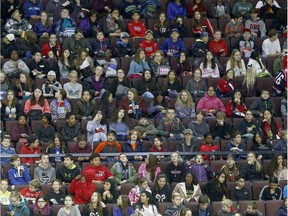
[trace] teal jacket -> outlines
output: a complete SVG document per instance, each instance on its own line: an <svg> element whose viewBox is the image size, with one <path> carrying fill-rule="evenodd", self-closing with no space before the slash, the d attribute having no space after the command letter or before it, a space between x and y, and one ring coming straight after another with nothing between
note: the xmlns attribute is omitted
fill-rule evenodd
<svg viewBox="0 0 288 216"><path fill-rule="evenodd" d="M112 167L110 170L111 172L114 176L116 184L120 184L122 177L122 175L123 167L121 162L116 162ZM136 170L133 165L132 163L127 162L128 168L128 183L136 183L137 178L137 174Z"/></svg>

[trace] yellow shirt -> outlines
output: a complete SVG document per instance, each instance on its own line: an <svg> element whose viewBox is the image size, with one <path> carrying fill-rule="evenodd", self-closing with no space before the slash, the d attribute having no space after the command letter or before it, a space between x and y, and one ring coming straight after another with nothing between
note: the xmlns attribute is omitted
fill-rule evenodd
<svg viewBox="0 0 288 216"><path fill-rule="evenodd" d="M10 204L10 200L9 200L11 192L7 191L4 193L0 190L0 203L3 205L9 205Z"/></svg>

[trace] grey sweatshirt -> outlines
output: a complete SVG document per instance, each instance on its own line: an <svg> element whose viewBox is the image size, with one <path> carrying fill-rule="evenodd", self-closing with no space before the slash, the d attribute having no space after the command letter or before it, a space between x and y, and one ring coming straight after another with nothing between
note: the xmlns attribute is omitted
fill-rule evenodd
<svg viewBox="0 0 288 216"><path fill-rule="evenodd" d="M40 163L39 166L35 168L34 173L34 178L39 180L41 184L42 185L52 183L52 181L56 179L56 175L55 168L51 167L50 165L46 168L44 168Z"/></svg>

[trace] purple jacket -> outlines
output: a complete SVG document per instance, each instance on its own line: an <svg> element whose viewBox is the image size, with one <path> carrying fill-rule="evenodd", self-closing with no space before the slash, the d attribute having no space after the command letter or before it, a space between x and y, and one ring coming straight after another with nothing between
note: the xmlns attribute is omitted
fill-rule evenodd
<svg viewBox="0 0 288 216"><path fill-rule="evenodd" d="M193 173L197 176L198 182L207 182L209 176L213 176L214 174L214 173L208 165L207 164L207 168L205 168L205 164L199 164L201 165L195 164L190 165L187 169L187 171L189 171Z"/></svg>
<svg viewBox="0 0 288 216"><path fill-rule="evenodd" d="M81 22L79 27L80 27L81 30L82 28L83 33L87 32L88 30L92 28L96 31L101 31L102 28L101 23L100 24L97 20L96 23L93 24L93 26L91 26L91 22L89 20L90 18L88 17L84 19Z"/></svg>
<svg viewBox="0 0 288 216"><path fill-rule="evenodd" d="M35 23L33 27L33 31L35 32L38 37L39 37L44 33L46 32L50 34L52 32L52 28L51 24L49 27L43 25L41 21L40 21L36 23Z"/></svg>

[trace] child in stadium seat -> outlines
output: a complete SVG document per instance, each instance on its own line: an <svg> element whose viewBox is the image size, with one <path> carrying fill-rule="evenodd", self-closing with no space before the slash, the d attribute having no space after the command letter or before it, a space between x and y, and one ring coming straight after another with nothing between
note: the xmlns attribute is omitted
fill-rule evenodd
<svg viewBox="0 0 288 216"><path fill-rule="evenodd" d="M155 182L157 176L161 171L160 167L158 165L158 161L157 157L153 154L149 154L145 159L145 162L141 164L139 168L138 169L138 178L144 177L147 178L148 182L150 183Z"/></svg>
<svg viewBox="0 0 288 216"><path fill-rule="evenodd" d="M273 28L268 31L268 37L270 38L265 39L262 44L262 56L265 57L277 57L282 55L281 50L280 42L278 38L278 33L276 29ZM268 5L267 3L266 5Z"/></svg>
<svg viewBox="0 0 288 216"><path fill-rule="evenodd" d="M66 115L67 112L71 112L71 106L70 102L66 99L67 94L65 90L63 89L58 89L55 94L55 98L50 104L50 108L53 121L61 120L65 119Z"/></svg>
<svg viewBox="0 0 288 216"><path fill-rule="evenodd" d="M107 135L106 137L107 130L107 126L105 121L105 117L102 112L101 110L97 110L94 119L89 121L88 122L86 127L87 131L87 141L92 144L92 149L93 147L93 143L96 142L102 141L102 142L107 140Z"/></svg>
<svg viewBox="0 0 288 216"><path fill-rule="evenodd" d="M182 90L177 97L175 105L175 109L178 117L182 119L185 118L195 118L195 104L193 101L191 94L186 90Z"/></svg>
<svg viewBox="0 0 288 216"><path fill-rule="evenodd" d="M144 37L145 36L146 28L146 27L143 21L140 20L140 15L139 11L135 10L132 13L132 22L131 20L128 24L128 30L132 38Z"/></svg>
<svg viewBox="0 0 288 216"><path fill-rule="evenodd" d="M213 152L218 151L220 150L219 146L214 144L213 141L213 135L210 133L206 133L204 136L204 142L205 140L204 145L203 143L199 149L199 152ZM215 160L216 158L220 158L219 157L217 154L216 156L212 154L213 155L203 155L203 159L206 160Z"/></svg>
<svg viewBox="0 0 288 216"><path fill-rule="evenodd" d="M256 159L256 155L252 152L249 152L247 156L247 162L243 163L241 167L239 176L240 176L244 177L246 181L249 181L262 180L264 176L262 164L261 166L260 162Z"/></svg>
<svg viewBox="0 0 288 216"><path fill-rule="evenodd" d="M152 152L166 152L168 151L167 148L163 147L163 142L161 138L162 137L156 136L154 139L153 145L150 147L149 151ZM157 158L159 161L165 158L165 156L163 155L157 155Z"/></svg>
<svg viewBox="0 0 288 216"><path fill-rule="evenodd" d="M250 109L245 112L245 115L244 119L240 122L238 126L238 130L239 130L242 136L243 137L251 140L256 132L257 132L259 127L257 122L253 120L253 114Z"/></svg>
<svg viewBox="0 0 288 216"><path fill-rule="evenodd" d="M188 128L189 129L185 129L183 133L184 135L183 141L177 144L176 149L178 152L193 152L198 151L198 147L193 140L193 134L192 130ZM184 161L188 162L194 157L191 155L183 155L182 157Z"/></svg>
<svg viewBox="0 0 288 216"><path fill-rule="evenodd" d="M259 195L259 200L265 201L272 200L281 200L282 198L282 190L278 185L278 178L273 176L269 180L269 185L263 187Z"/></svg>
<svg viewBox="0 0 288 216"><path fill-rule="evenodd" d="M76 197L74 197L71 195L67 195L65 196L64 207L60 208L57 214L57 216L63 216L67 215L67 212L69 212L69 214L76 216L81 216L81 214L79 210L78 206L73 205L74 203L74 198L75 200L75 204L79 204L76 201ZM89 195L89 200L87 200L87 202L89 201L91 197Z"/></svg>
<svg viewBox="0 0 288 216"><path fill-rule="evenodd" d="M26 166L21 166L20 163L20 157L17 155L13 155L10 159L12 166L8 171L8 178L11 185L28 185L28 184L31 179L29 172L29 168L28 170Z"/></svg>
<svg viewBox="0 0 288 216"><path fill-rule="evenodd" d="M255 43L252 37L251 36L251 30L248 28L244 28L243 31L243 37L240 38L239 43L239 49L242 54L242 57L248 57L248 59L251 55L252 51L254 51L255 47Z"/></svg>
<svg viewBox="0 0 288 216"><path fill-rule="evenodd" d="M234 72L234 77L242 77L246 75L246 68L244 60L242 58L241 52L237 49L233 49L231 53L230 57L226 65L226 71L229 71L227 70L232 69Z"/></svg>
<svg viewBox="0 0 288 216"><path fill-rule="evenodd" d="M204 32L206 31L200 33L200 38L198 38L194 44L193 43L189 49L189 55L190 57L194 57L194 64L195 64L200 61L202 61L202 59L206 54L206 53L208 50L208 44L209 36L208 32ZM201 64L196 64L199 65Z"/></svg>
<svg viewBox="0 0 288 216"><path fill-rule="evenodd" d="M179 37L182 38L184 38L189 37L188 30L184 25L184 17L182 16L176 16L172 23L174 24L171 25L171 29L178 29L179 33Z"/></svg>
<svg viewBox="0 0 288 216"><path fill-rule="evenodd" d="M245 113L247 109L245 104L244 103L244 98L243 98L240 90L235 90L231 100L225 105L226 111L226 115L228 118L235 117L245 117Z"/></svg>
<svg viewBox="0 0 288 216"><path fill-rule="evenodd" d="M52 125L51 123L52 121L52 117L50 113L43 113L41 119L41 124L38 125L36 132L37 138L38 136L39 141L44 142L51 142L55 134L55 129Z"/></svg>
<svg viewBox="0 0 288 216"><path fill-rule="evenodd" d="M114 179L110 178L111 179L106 179L103 186L103 189L98 190L100 195L101 197L102 195L102 200L105 204L110 203L116 203L116 201L118 198L120 194L120 193L117 189L117 185L115 183Z"/></svg>
<svg viewBox="0 0 288 216"><path fill-rule="evenodd" d="M273 150L282 151L286 151L287 149L287 129L283 129L285 130L281 130L281 136L280 136L281 138L276 144L273 149ZM287 155L286 156L287 158Z"/></svg>
<svg viewBox="0 0 288 216"><path fill-rule="evenodd" d="M234 93L235 87L234 80L233 82L234 74L234 70L232 69L228 69L226 72L224 77L218 81L216 89L216 96L219 98L231 97Z"/></svg>
<svg viewBox="0 0 288 216"><path fill-rule="evenodd" d="M270 164L269 165L268 173L264 173L267 175L264 177L270 178L274 176L278 178L279 181L283 180L287 180L287 176L288 174L285 162L284 161L284 156L281 154L274 154L274 155ZM282 197L286 198L284 196ZM283 193L284 194L284 190Z"/></svg>
<svg viewBox="0 0 288 216"><path fill-rule="evenodd" d="M229 53L228 54L228 49L227 42L221 38L222 33L220 29L215 29L214 32L214 36L213 34L214 40L211 40L208 45L209 49L214 55L223 57L227 57ZM218 0L217 2L219 2Z"/></svg>
<svg viewBox="0 0 288 216"><path fill-rule="evenodd" d="M0 181L0 204L6 206L10 204L10 198L9 200L11 193L9 190L8 192L8 186L9 184L8 179L2 178Z"/></svg>
<svg viewBox="0 0 288 216"><path fill-rule="evenodd" d="M234 19L231 19L230 22L226 24L225 29L225 35L226 35L230 37L240 37L242 35L244 26L243 25L242 23L243 19L243 15L239 13L234 16Z"/></svg>
<svg viewBox="0 0 288 216"><path fill-rule="evenodd" d="M267 110L266 109L263 113L263 118L262 122L260 126L261 129L264 133L266 137L272 141L274 139L280 139L281 133L281 126L279 122L273 118L272 113L271 111Z"/></svg>
<svg viewBox="0 0 288 216"><path fill-rule="evenodd" d="M152 123L145 117L141 117L137 125L138 126L135 126L134 130L139 131L141 135L141 138L145 140L150 140L152 141L155 136L158 135L158 130L153 123Z"/></svg>
<svg viewBox="0 0 288 216"><path fill-rule="evenodd" d="M41 152L40 148L39 143L38 137L35 135L31 135L27 138L27 142L21 149L21 154L40 154ZM40 162L38 158L32 158L22 157L21 160L22 163L24 163L28 166L30 166L31 163L38 163Z"/></svg>
<svg viewBox="0 0 288 216"><path fill-rule="evenodd" d="M222 202L222 208L220 211L219 209L218 216L234 216L235 210L232 206L233 205L233 201L229 199L224 199Z"/></svg>
<svg viewBox="0 0 288 216"><path fill-rule="evenodd" d="M167 18L167 16L165 12L160 12L157 20L153 27L153 31L156 38L165 38L169 36L170 26L169 22Z"/></svg>
<svg viewBox="0 0 288 216"><path fill-rule="evenodd" d="M243 214L243 216L263 216L263 214L257 209L257 205L256 201L250 201L247 205L247 209Z"/></svg>
<svg viewBox="0 0 288 216"><path fill-rule="evenodd" d="M213 34L213 28L210 22L205 16L206 15L201 14L200 11L196 10L192 18L192 31L194 35L195 36L197 37L201 35L201 33L206 32L210 32L208 33Z"/></svg>
<svg viewBox="0 0 288 216"><path fill-rule="evenodd" d="M23 202L23 198L22 198L20 193L16 191L12 191L10 196L10 200L11 204L9 204L7 214L5 215L14 215L16 216L17 213L22 216L29 216L30 214L30 210L28 206ZM16 214L13 213L16 212Z"/></svg>
<svg viewBox="0 0 288 216"><path fill-rule="evenodd" d="M226 118L226 116L225 112L221 112L221 111L216 113L216 122L211 126L210 131L214 139L230 139L231 131L231 124L225 122Z"/></svg>
<svg viewBox="0 0 288 216"><path fill-rule="evenodd" d="M92 100L90 91L88 90L84 90L81 97L77 102L75 106L73 106L73 110L75 114L78 121L81 122L82 118L84 120L91 120L93 115L95 114L96 108L96 103Z"/></svg>
<svg viewBox="0 0 288 216"><path fill-rule="evenodd" d="M264 151L271 152L273 148L273 147L268 141L267 143L267 138L261 130L260 130L256 132L253 137L253 142L251 148L251 150L256 152L257 154L257 151ZM271 154L258 154L257 157L258 160L269 159L271 159L273 155Z"/></svg>
<svg viewBox="0 0 288 216"><path fill-rule="evenodd" d="M69 142L77 141L77 136L81 131L81 127L79 123L76 124L76 118L74 113L70 112L69 111L66 115L66 122L65 124L61 126L61 133L63 140L66 144Z"/></svg>
<svg viewBox="0 0 288 216"><path fill-rule="evenodd" d="M56 179L52 181L52 185L51 189L53 190L49 190L49 193L45 195L49 201L52 205L64 205L65 193L65 191L63 190L61 190L62 185L62 181L58 179Z"/></svg>
<svg viewBox="0 0 288 216"><path fill-rule="evenodd" d="M109 123L109 129L115 131L117 135L117 139L118 141L122 141L127 140L127 137L130 130L130 121L128 115L127 113L126 115L125 109L119 108L121 109L116 110Z"/></svg>
<svg viewBox="0 0 288 216"><path fill-rule="evenodd" d="M56 174L56 178L60 180L64 183L71 183L74 178L78 175L80 174L80 170L78 166L73 163L74 159L74 156L70 154L65 154L63 162L63 164L58 170L57 168Z"/></svg>
<svg viewBox="0 0 288 216"><path fill-rule="evenodd" d="M154 41L153 40L153 31L149 30L148 29L145 33L145 40L144 40L139 44L139 48L141 48L143 49L145 53L148 58L153 58L155 56L155 52L158 51L158 46L156 42Z"/></svg>
<svg viewBox="0 0 288 216"><path fill-rule="evenodd" d="M41 185L38 179L34 179L29 182L29 186L22 189L20 192L24 199L29 203L35 203L36 198L41 195L43 195L43 193L40 188L41 188Z"/></svg>
<svg viewBox="0 0 288 216"><path fill-rule="evenodd" d="M117 200L117 204L113 206L113 215L116 216L122 216L126 215L129 216L133 215L134 211L132 207L131 206L130 201L128 196L124 194L121 194Z"/></svg>
<svg viewBox="0 0 288 216"><path fill-rule="evenodd" d="M204 120L205 113L204 112L202 109L198 109L196 112L196 119L188 123L188 129L190 129L193 133L193 140L202 140L204 139L204 135L210 131L209 126Z"/></svg>
<svg viewBox="0 0 288 216"><path fill-rule="evenodd" d="M185 207L182 202L182 199L180 193L176 192L173 192L172 197L172 204L171 204L167 206L167 210L165 212L165 216L167 216L180 215L180 211L185 208Z"/></svg>
<svg viewBox="0 0 288 216"><path fill-rule="evenodd" d="M165 96L169 96L169 98L176 98L179 94L182 89L183 89L182 85L180 81L181 80L177 78L177 74L175 70L170 70L168 73L166 78L164 79L162 87L162 95Z"/></svg>
<svg viewBox="0 0 288 216"><path fill-rule="evenodd" d="M251 18L246 20L245 23L245 28L247 28L251 30L251 33L253 37L258 37L265 38L266 36L266 29L265 22L261 19L258 16L259 12L258 9L254 8L250 10L250 14Z"/></svg>
<svg viewBox="0 0 288 216"><path fill-rule="evenodd" d="M156 178L155 183L152 189L152 194L155 199L158 203L169 202L171 202L171 199L172 191L170 187L168 182L167 181L167 177L165 174L161 173L159 173Z"/></svg>
<svg viewBox="0 0 288 216"><path fill-rule="evenodd" d="M63 154L68 153L68 149L65 145L62 139L62 137L59 133L55 133L55 135L52 139L52 143L48 146L46 150L45 149L43 150L49 154ZM63 158L61 157L52 157L51 159L50 157L50 162L53 163L57 163L62 162Z"/></svg>
<svg viewBox="0 0 288 216"><path fill-rule="evenodd" d="M207 194L209 197L211 202L220 201L221 201L227 197L227 189L226 176L224 172L222 171L221 171L216 174L216 177L207 183L204 188L203 193Z"/></svg>
<svg viewBox="0 0 288 216"><path fill-rule="evenodd" d="M77 142L72 148L72 152L69 153L92 153L92 149L90 144L87 143L87 139L85 135L83 134L79 134L77 137ZM89 160L89 156L85 156L87 157L77 157L76 160L82 163L83 162L88 162Z"/></svg>
<svg viewBox="0 0 288 216"><path fill-rule="evenodd" d="M245 160L246 158L246 154L244 153L240 154L240 152L245 152L246 150L246 145L242 143L241 139L241 135L239 131L234 131L232 134L232 139L231 143L230 143L225 147L224 151L230 151L238 153L234 155L236 161L241 160Z"/></svg>
<svg viewBox="0 0 288 216"><path fill-rule="evenodd" d="M148 185L148 179L144 177L140 177L139 179L138 177L137 183L130 191L128 195L129 198L132 205L137 203L140 199L141 191L147 191L151 193L151 190Z"/></svg>
<svg viewBox="0 0 288 216"><path fill-rule="evenodd" d="M227 156L226 164L221 168L221 172L222 171L225 173L226 177L226 181L229 182L235 182L237 177L239 174L239 170L237 168L235 161L235 156L231 154ZM238 137L238 132L237 135ZM219 171L218 169L217 171ZM246 155L245 156L246 158Z"/></svg>
<svg viewBox="0 0 288 216"><path fill-rule="evenodd" d="M209 195L203 194L201 195L200 196L198 201L198 205L192 209L192 215L195 216L208 216L213 215L212 211L212 207L210 205L210 200L208 196Z"/></svg>
<svg viewBox="0 0 288 216"><path fill-rule="evenodd" d="M142 48L138 48L136 51L136 52L133 59L130 63L129 70L127 76L131 81L138 78L142 78L142 74L143 74L145 70L150 70L150 69L146 55L143 49Z"/></svg>
<svg viewBox="0 0 288 216"><path fill-rule="evenodd" d="M91 42L90 41L92 52L93 53L95 57L99 58L103 58L105 57L105 53L107 49L111 49L110 41L109 39L104 37L104 33L102 31L98 31L97 34L97 38L93 38Z"/></svg>
<svg viewBox="0 0 288 216"><path fill-rule="evenodd" d="M117 58L124 57L132 57L134 55L135 51L134 47L133 46L129 41L129 34L126 32L121 32L120 36L120 40L117 41L115 45L115 57L119 57Z"/></svg>
<svg viewBox="0 0 288 216"><path fill-rule="evenodd" d="M102 195L98 192L94 192L91 196L89 201L85 206L81 213L81 216L99 215L108 215L108 212L106 204L101 196Z"/></svg>
<svg viewBox="0 0 288 216"><path fill-rule="evenodd" d="M38 167L35 168L34 173L34 178L39 180L39 181L41 184L42 185L52 184L52 181L56 179L56 173L55 168L50 165L49 162L49 154L47 153L41 153L39 157L40 158L40 162Z"/></svg>
<svg viewBox="0 0 288 216"><path fill-rule="evenodd" d="M10 135L4 135L2 139L1 147L0 152L1 155L12 155L16 154L16 153L15 149L10 147L11 145L11 139ZM8 156L7 158L1 157L1 166L3 166L3 167L10 162L10 158Z"/></svg>
<svg viewBox="0 0 288 216"><path fill-rule="evenodd" d="M174 152L171 154L170 161L166 166L165 174L167 175L167 179L170 184L171 184L174 182L182 182L186 173L185 165L184 164L181 160L180 156L179 156L178 152Z"/></svg>
<svg viewBox="0 0 288 216"><path fill-rule="evenodd" d="M131 130L128 135L128 141L123 144L122 145L122 151L126 153L131 153L136 152L134 153L141 152L145 152L143 143L141 139L141 135L139 131L133 130ZM129 161L142 161L143 159L143 157L141 156L128 156Z"/></svg>
<svg viewBox="0 0 288 216"><path fill-rule="evenodd" d="M77 71L73 70L72 69L69 73L69 80L71 80L63 85L63 89L65 90L67 94L67 98L70 99L80 99L82 94L83 88L81 84L77 83L78 75ZM64 52L65 54L65 51Z"/></svg>
<svg viewBox="0 0 288 216"><path fill-rule="evenodd" d="M237 176L239 177L236 177L236 187L234 187L231 191L231 199L234 201L241 201L250 200L252 199L252 195L249 191L249 190L244 187L245 179L245 178L241 176Z"/></svg>

